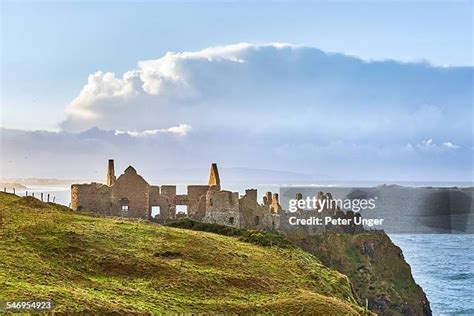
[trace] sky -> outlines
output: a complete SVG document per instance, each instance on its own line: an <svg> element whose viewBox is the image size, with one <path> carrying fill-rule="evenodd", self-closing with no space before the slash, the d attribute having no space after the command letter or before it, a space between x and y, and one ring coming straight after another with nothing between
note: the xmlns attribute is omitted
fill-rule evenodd
<svg viewBox="0 0 474 316"><path fill-rule="evenodd" d="M336 178L426 180L472 180L473 5L470 1L444 2L436 1L382 3L375 1L362 2L262 3L132 3L53 2L49 3L1 2L1 96L2 176L76 176L64 161L91 162L97 170L111 154L140 165L145 170L155 170L153 151L163 153L156 161L160 167L175 167L179 164L194 167L215 159L230 167L251 167L330 175ZM55 165L37 172L39 162ZM324 170L312 167L325 165Z"/></svg>
<svg viewBox="0 0 474 316"><path fill-rule="evenodd" d="M138 60L157 58L169 51L192 51L212 46L245 42L280 42L312 46L328 51L339 52L369 59L394 59L402 61L426 60L437 65L473 65L472 36L473 5L470 1L429 2L405 3L399 1L382 4L370 0L365 2L307 3L149 3L74 3L54 2L48 3L2 2L2 125L10 128L33 129L55 129L65 115L64 108L77 94L88 75L99 70L121 73L135 66ZM36 118L32 121L23 119L25 111Z"/></svg>

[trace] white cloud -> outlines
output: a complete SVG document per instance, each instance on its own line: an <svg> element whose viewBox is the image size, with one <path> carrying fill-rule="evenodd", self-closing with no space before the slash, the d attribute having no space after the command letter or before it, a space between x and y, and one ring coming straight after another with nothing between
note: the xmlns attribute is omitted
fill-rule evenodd
<svg viewBox="0 0 474 316"><path fill-rule="evenodd" d="M240 64L245 63L244 56L260 47L246 43L232 45L213 47L194 52L185 52L179 53L169 52L159 59L138 61L138 68L125 72L121 78L110 72L97 71L89 76L87 82L77 97L66 107L67 119L62 125L67 130L78 131L97 126L109 129L123 128L123 127L140 129L150 127L152 119L159 123L164 124L170 121L169 117L177 112L180 103L185 102L189 105L193 105L197 98L206 97L213 93L213 86L203 87L200 81L204 79L212 83L221 81L223 75L232 76L232 72L226 73L219 73L219 68L224 64ZM289 44L272 44L268 46L276 49L291 48ZM135 114L130 121L129 112Z"/></svg>
<svg viewBox="0 0 474 316"><path fill-rule="evenodd" d="M115 131L115 135L119 135L126 134L133 137L143 137L147 136L156 135L160 133L168 133L175 134L180 136L184 136L190 131L192 127L190 125L186 124L181 124L178 126L172 127L165 129L155 129L151 130L135 131L123 131L117 130Z"/></svg>
<svg viewBox="0 0 474 316"><path fill-rule="evenodd" d="M435 146L432 139L427 139L429 140L424 140L417 146L421 148L431 147Z"/></svg>
<svg viewBox="0 0 474 316"><path fill-rule="evenodd" d="M452 144L454 143L447 141L449 142L444 142L443 145L444 146L447 148L453 149L457 149L461 147L458 145Z"/></svg>
<svg viewBox="0 0 474 316"><path fill-rule="evenodd" d="M96 110L95 106L103 100L108 101L123 99L127 99L137 95L138 92L135 86L138 76L138 72L132 71L125 73L121 79L116 77L114 73L98 71L96 73L89 75L87 83L82 89L78 97L75 98L69 105L66 110L69 117L74 117L78 119L90 120L92 121L99 118L100 113Z"/></svg>
<svg viewBox="0 0 474 316"><path fill-rule="evenodd" d="M419 144L416 146L420 149L425 150L448 150L459 149L460 147L459 145L453 144L453 143L449 141L438 144L433 141L433 139L429 138L431 139L424 140Z"/></svg>
<svg viewBox="0 0 474 316"><path fill-rule="evenodd" d="M171 126L186 124L197 130L218 131L222 135L226 133L244 133L263 134L273 138L290 136L318 141L365 141L381 143L415 143L414 139L438 138L466 142L466 131L471 129L471 84L472 68L443 68L431 66L425 63L413 64L390 61L367 61L340 54L329 54L315 48L275 43L258 45L246 43L213 47L191 52L169 52L158 59L138 61L138 67L118 76L112 73L99 71L90 75L80 94L66 107L67 119L61 124L64 131L76 132L95 127L107 130L129 131L134 135L157 133Z"/></svg>

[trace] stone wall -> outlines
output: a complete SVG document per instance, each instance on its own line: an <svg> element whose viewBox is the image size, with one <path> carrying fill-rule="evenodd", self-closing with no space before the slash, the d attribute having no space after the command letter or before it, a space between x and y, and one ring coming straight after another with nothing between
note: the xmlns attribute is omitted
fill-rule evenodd
<svg viewBox="0 0 474 316"><path fill-rule="evenodd" d="M261 230L267 230L278 229L280 221L279 218L279 211L281 208L278 202L278 196L272 203L268 203L268 197L273 195L268 191L264 197L262 206L257 201L257 190L253 189L247 189L244 196L239 199L239 210L241 214L241 228L245 228ZM275 210L279 210L276 213Z"/></svg>
<svg viewBox="0 0 474 316"><path fill-rule="evenodd" d="M160 213L158 217L155 219L160 220L174 219L175 217L175 211L171 212L171 207L172 201L170 201L168 197L165 196L160 194L160 187L158 186L150 186L149 193L149 203L150 211L153 206L157 206L160 207Z"/></svg>
<svg viewBox="0 0 474 316"><path fill-rule="evenodd" d="M111 215L111 205L110 188L106 185L98 183L93 183L89 184L75 184L71 185L71 209L79 211L88 211L106 215Z"/></svg>
<svg viewBox="0 0 474 316"><path fill-rule="evenodd" d="M168 219L172 219L176 218L176 202L175 204L176 198L176 192L177 190L175 185L163 185L160 187L161 191L161 193L160 191L161 196L165 197L169 204L168 205Z"/></svg>
<svg viewBox="0 0 474 316"><path fill-rule="evenodd" d="M139 175L133 167L129 166L121 176L117 179L112 187L112 210L114 215L122 216L122 206L128 203L128 212L127 217L148 219L150 210L149 195L149 184Z"/></svg>
<svg viewBox="0 0 474 316"><path fill-rule="evenodd" d="M230 226L238 228L242 227L241 226L241 215L239 209L239 197L237 192L224 191L220 191L211 188L206 195L206 214L202 220L204 222Z"/></svg>
<svg viewBox="0 0 474 316"><path fill-rule="evenodd" d="M257 207L259 206L257 200L257 190L253 189L249 189L245 191L245 195L239 199L239 211L241 214L241 227L250 228L257 228L259 223L259 218L260 214L256 214Z"/></svg>
<svg viewBox="0 0 474 316"><path fill-rule="evenodd" d="M187 187L188 209L188 217L198 220L202 219L205 215L206 208L205 199L207 193L210 187L207 185L190 185Z"/></svg>

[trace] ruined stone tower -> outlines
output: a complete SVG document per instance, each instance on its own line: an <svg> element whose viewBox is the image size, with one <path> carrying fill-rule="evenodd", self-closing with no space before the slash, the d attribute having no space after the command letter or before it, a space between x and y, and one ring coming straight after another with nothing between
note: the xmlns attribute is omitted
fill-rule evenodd
<svg viewBox="0 0 474 316"><path fill-rule="evenodd" d="M220 188L220 180L217 165L216 163L212 163L211 165L209 178L208 185L211 186L219 186Z"/></svg>
<svg viewBox="0 0 474 316"><path fill-rule="evenodd" d="M114 165L114 161L113 159L109 159L108 162L107 179L107 184L108 186L112 186L115 182L116 178L115 176Z"/></svg>

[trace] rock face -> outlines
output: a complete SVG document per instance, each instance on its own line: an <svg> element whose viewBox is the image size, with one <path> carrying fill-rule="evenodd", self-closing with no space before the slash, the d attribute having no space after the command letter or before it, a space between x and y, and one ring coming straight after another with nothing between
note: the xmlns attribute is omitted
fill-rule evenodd
<svg viewBox="0 0 474 316"><path fill-rule="evenodd" d="M412 276L410 267L404 259L401 249L392 243L389 237L383 232L366 232L357 234L347 234L329 233L313 236L303 236L291 235L287 237L300 247L316 256L327 266L347 275L350 279L362 305L367 299L369 309L380 315L431 315L430 305L425 294L420 286L416 284Z"/></svg>

